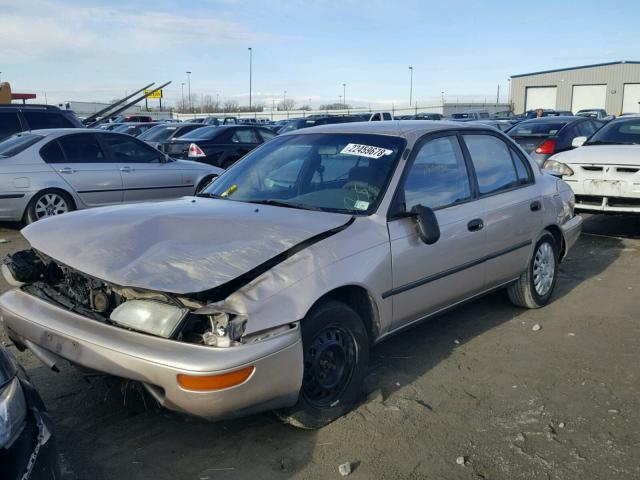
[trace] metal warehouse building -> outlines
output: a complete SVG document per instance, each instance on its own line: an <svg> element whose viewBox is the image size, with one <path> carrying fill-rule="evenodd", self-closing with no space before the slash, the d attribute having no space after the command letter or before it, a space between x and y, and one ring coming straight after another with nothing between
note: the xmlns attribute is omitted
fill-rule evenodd
<svg viewBox="0 0 640 480"><path fill-rule="evenodd" d="M540 108L562 110L569 110L575 113L581 109L594 108L604 108L609 114L632 113L640 113L640 61L619 61L614 62L551 70L511 76L511 96L515 113L521 113L528 110Z"/></svg>

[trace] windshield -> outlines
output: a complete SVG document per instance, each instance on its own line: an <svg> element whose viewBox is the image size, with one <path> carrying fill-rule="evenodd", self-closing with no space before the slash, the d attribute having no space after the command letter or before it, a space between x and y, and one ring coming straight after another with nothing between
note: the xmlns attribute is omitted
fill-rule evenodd
<svg viewBox="0 0 640 480"><path fill-rule="evenodd" d="M207 188L201 195L244 202L272 204L307 209L346 213L359 215L372 213L383 195L386 185L394 170L397 159L404 148L405 142L402 138L389 136L362 134L302 134L278 137L247 155Z"/></svg>
<svg viewBox="0 0 640 480"><path fill-rule="evenodd" d="M199 128L188 133L182 136L178 137L178 139L191 141L192 140L210 140L214 138L222 130L215 126L205 127Z"/></svg>
<svg viewBox="0 0 640 480"><path fill-rule="evenodd" d="M550 122L534 120L530 122L523 122L518 124L509 131L508 135L512 137L543 137L556 135L561 128L565 126L567 122Z"/></svg>
<svg viewBox="0 0 640 480"><path fill-rule="evenodd" d="M610 122L595 132L585 144L589 145L604 144L640 144L640 118L615 122Z"/></svg>
<svg viewBox="0 0 640 480"><path fill-rule="evenodd" d="M172 126L158 125L147 130L141 134L138 138L142 140L148 141L152 141L157 142L169 139L169 137L180 127L176 126Z"/></svg>
<svg viewBox="0 0 640 480"><path fill-rule="evenodd" d="M43 138L44 136L27 133L21 133L10 137L0 142L0 158L5 158L13 156L23 151Z"/></svg>

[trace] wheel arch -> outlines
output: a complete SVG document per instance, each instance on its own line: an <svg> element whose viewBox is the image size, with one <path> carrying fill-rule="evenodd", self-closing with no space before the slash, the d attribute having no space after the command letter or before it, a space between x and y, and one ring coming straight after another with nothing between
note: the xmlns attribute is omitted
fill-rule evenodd
<svg viewBox="0 0 640 480"><path fill-rule="evenodd" d="M307 313L324 300L329 299L335 300L345 304L355 310L364 323L369 339L370 344L373 344L380 335L380 319L378 305L368 290L362 286L358 285L344 285L327 292L317 299L309 309Z"/></svg>
<svg viewBox="0 0 640 480"><path fill-rule="evenodd" d="M551 224L547 226L546 225L545 230L549 231L554 238L558 247L558 263L562 260L566 252L566 247L561 229L555 224Z"/></svg>

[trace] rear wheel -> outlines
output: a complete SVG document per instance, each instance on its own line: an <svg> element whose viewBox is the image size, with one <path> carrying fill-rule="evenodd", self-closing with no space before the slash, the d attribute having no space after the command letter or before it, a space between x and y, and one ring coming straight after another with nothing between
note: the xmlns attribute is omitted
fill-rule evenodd
<svg viewBox="0 0 640 480"><path fill-rule="evenodd" d="M511 302L517 306L528 308L540 308L548 303L552 295L557 280L558 262L558 249L555 239L550 233L546 232L538 241L526 272L523 273L516 283L510 286L507 291Z"/></svg>
<svg viewBox="0 0 640 480"><path fill-rule="evenodd" d="M36 194L28 205L26 213L26 223L30 224L38 220L66 213L70 211L75 210L75 206L71 197L65 192L58 190L46 190Z"/></svg>
<svg viewBox="0 0 640 480"><path fill-rule="evenodd" d="M369 350L369 339L362 321L355 311L343 303L331 300L327 300L313 308L301 324L302 331L304 372L302 385L297 403L293 408L277 411L278 416L286 422L300 428L311 429L322 427L350 411L360 395L368 364Z"/></svg>

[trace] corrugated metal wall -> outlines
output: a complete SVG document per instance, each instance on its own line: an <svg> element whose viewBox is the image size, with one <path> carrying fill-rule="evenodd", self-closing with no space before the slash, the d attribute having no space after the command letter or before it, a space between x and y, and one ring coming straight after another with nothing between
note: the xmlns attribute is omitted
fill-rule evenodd
<svg viewBox="0 0 640 480"><path fill-rule="evenodd" d="M640 83L640 64L632 63L621 63L617 64L579 68L554 72L512 77L511 84L511 96L515 113L524 113L526 98L526 87L557 86L556 110L571 110L573 89L573 85L592 85L607 84L606 109L609 114L620 114L622 109L624 83Z"/></svg>

